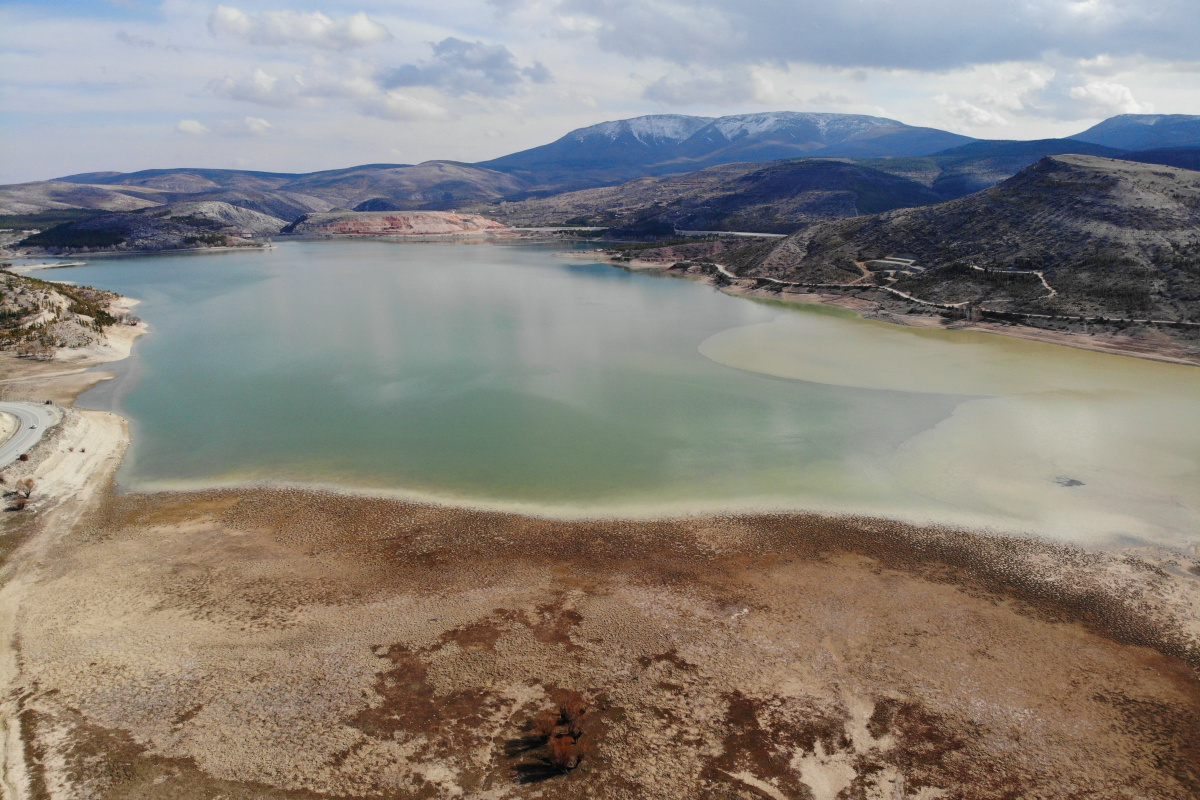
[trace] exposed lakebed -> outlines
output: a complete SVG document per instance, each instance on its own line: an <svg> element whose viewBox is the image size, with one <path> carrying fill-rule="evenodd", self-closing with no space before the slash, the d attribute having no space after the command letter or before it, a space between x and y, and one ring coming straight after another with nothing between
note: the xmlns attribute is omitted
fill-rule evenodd
<svg viewBox="0 0 1200 800"><path fill-rule="evenodd" d="M523 245L390 244L376 241L285 243L272 250L104 260L39 276L94 285L144 300L137 312L151 325L130 359L115 365L118 377L82 395L80 405L116 410L131 419L135 440L118 477L126 488L141 489L264 481L324 484L561 514L644 514L743 508L805 508L977 525L1099 543L1128 538L1187 545L1200 539L1200 370L977 333L904 329L817 307L785 307L728 296L700 284L555 257L552 247Z"/></svg>

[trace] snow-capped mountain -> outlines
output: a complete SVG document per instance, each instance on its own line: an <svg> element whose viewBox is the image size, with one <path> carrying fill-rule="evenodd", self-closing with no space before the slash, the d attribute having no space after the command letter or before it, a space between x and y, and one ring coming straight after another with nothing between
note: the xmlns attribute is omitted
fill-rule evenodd
<svg viewBox="0 0 1200 800"><path fill-rule="evenodd" d="M643 176L684 172L718 164L743 161L760 162L800 156L850 156L877 157L926 155L973 141L968 137L934 129L913 127L894 120L862 115L792 112L771 112L711 118L676 115L656 115L606 122L572 131L555 142L478 165L520 176L529 181L559 189L601 185Z"/></svg>
<svg viewBox="0 0 1200 800"><path fill-rule="evenodd" d="M1191 147L1200 146L1200 116L1186 115L1123 114L1108 119L1079 134L1073 135L1071 139L1127 150L1144 150L1160 148Z"/></svg>
<svg viewBox="0 0 1200 800"><path fill-rule="evenodd" d="M882 130L894 130L908 127L893 120L869 116L826 113L771 112L723 117L713 121L712 127L731 141L744 137L799 130L811 130L816 132L818 139L826 144L862 136Z"/></svg>
<svg viewBox="0 0 1200 800"><path fill-rule="evenodd" d="M615 141L626 136L631 136L638 141L648 146L682 142L713 120L709 118L680 115L650 115L630 119L606 122L573 131L565 137L578 142L593 140Z"/></svg>

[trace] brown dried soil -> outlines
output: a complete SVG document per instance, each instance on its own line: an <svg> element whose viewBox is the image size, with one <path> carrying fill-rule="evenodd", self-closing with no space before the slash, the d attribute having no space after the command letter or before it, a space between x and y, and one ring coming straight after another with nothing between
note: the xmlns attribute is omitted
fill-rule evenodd
<svg viewBox="0 0 1200 800"><path fill-rule="evenodd" d="M1200 795L1200 652L1193 637L1160 610L1177 577L1137 563L1035 543L863 520L786 515L647 521L561 521L314 492L258 491L114 496L61 540L26 588L17 626L21 671L18 692L28 787L34 797L177 798L471 797L638 798L1193 798ZM582 766L567 772L542 768L532 721L560 690L577 690L593 701Z"/></svg>

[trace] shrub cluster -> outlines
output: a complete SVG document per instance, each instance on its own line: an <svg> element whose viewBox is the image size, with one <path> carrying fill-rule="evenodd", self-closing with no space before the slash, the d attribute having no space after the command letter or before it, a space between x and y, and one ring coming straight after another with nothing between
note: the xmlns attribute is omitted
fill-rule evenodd
<svg viewBox="0 0 1200 800"><path fill-rule="evenodd" d="M51 248L80 248L113 247L126 241L126 232L116 228L74 228L71 223L64 223L32 235L21 241L19 246L33 246Z"/></svg>
<svg viewBox="0 0 1200 800"><path fill-rule="evenodd" d="M542 739L546 754L544 759L555 769L564 773L577 768L582 762L590 744L589 730L591 719L588 713L593 704L576 691L564 691L555 696L555 708L542 711L534 717L532 724L535 734Z"/></svg>

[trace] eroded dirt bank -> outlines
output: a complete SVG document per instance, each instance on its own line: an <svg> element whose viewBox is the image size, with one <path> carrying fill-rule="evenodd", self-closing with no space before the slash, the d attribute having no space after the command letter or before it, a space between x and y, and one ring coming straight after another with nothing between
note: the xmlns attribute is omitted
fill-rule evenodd
<svg viewBox="0 0 1200 800"><path fill-rule="evenodd" d="M647 522L566 522L312 492L255 491L97 497L97 511L75 518L48 504L38 533L9 560L5 600L18 647L7 763L14 796L138 798L430 797L797 798L1195 797L1200 790L1200 708L1197 561L1175 554L1086 554L1045 545L861 520L782 515ZM592 698L583 767L562 775L549 768L530 722L564 688Z"/></svg>

